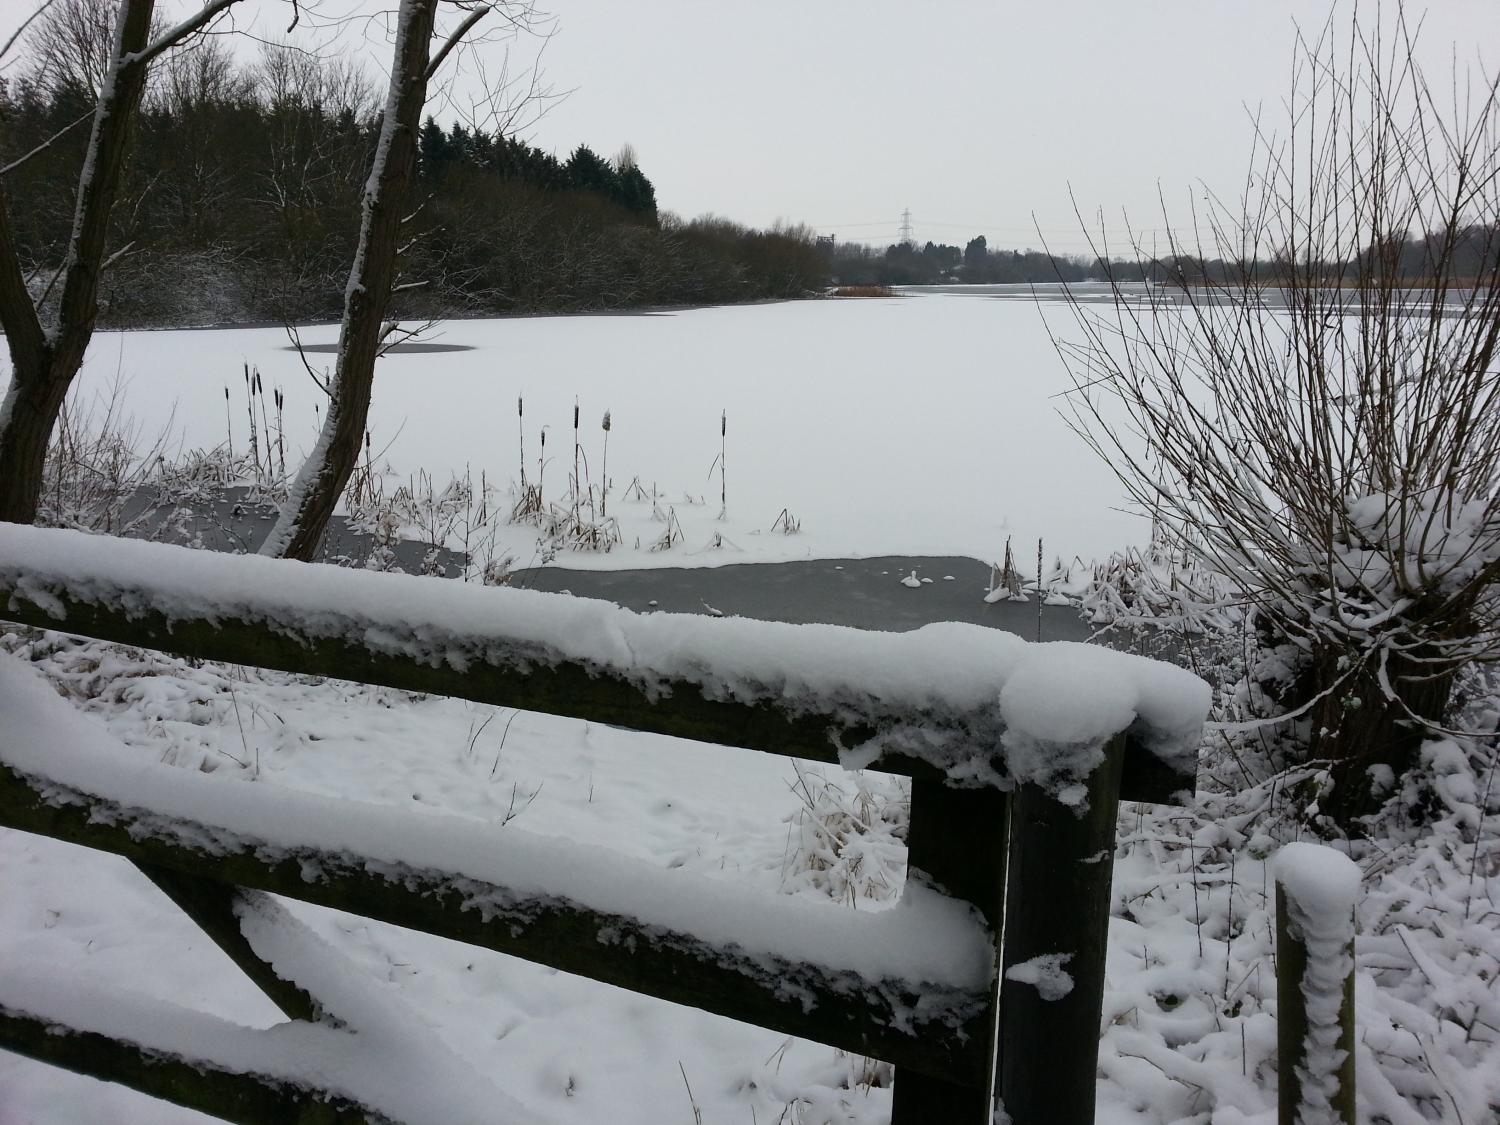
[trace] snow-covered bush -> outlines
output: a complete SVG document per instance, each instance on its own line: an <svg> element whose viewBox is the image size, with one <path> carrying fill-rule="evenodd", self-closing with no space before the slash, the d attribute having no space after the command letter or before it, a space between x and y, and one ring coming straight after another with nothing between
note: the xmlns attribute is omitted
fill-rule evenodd
<svg viewBox="0 0 1500 1125"><path fill-rule="evenodd" d="M1500 380L1496 376L1500 302L1500 87L1486 80L1467 101L1459 78L1453 100L1433 96L1411 54L1411 32L1399 19L1391 38L1357 20L1345 45L1332 34L1301 50L1284 137L1263 133L1246 197L1231 207L1212 200L1191 224L1169 232L1165 257L1149 256L1148 270L1170 279L1175 299L1143 304L1117 273L1111 314L1074 300L1078 339L1060 346L1075 382L1071 402L1077 427L1111 464L1137 502L1208 569L1226 578L1250 605L1273 658L1258 679L1287 718L1299 718L1306 755L1332 762L1324 810L1347 827L1377 806L1379 779L1411 770L1424 737L1443 724L1455 674L1470 661L1500 659Z"/></svg>
<svg viewBox="0 0 1500 1125"><path fill-rule="evenodd" d="M1095 625L1119 627L1144 626L1195 635L1236 630L1244 619L1239 599L1230 582L1207 567L1189 550L1173 547L1162 534L1154 534L1147 549L1128 548L1095 565L1080 599L1082 613Z"/></svg>

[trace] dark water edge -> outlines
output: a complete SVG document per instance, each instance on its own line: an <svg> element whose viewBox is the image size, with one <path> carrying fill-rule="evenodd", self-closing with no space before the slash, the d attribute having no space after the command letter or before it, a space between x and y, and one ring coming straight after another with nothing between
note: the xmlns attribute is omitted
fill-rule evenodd
<svg viewBox="0 0 1500 1125"><path fill-rule="evenodd" d="M1039 606L1037 601L985 603L991 574L989 565L963 557L886 556L874 558L734 564L709 568L671 568L613 571L585 571L551 567L516 572L514 584L534 589L607 599L632 610L708 614L797 623L821 623L889 631L907 631L935 622L958 621L1004 630L1034 639L1084 641L1093 631L1073 606ZM912 589L901 582L915 570L920 585Z"/></svg>

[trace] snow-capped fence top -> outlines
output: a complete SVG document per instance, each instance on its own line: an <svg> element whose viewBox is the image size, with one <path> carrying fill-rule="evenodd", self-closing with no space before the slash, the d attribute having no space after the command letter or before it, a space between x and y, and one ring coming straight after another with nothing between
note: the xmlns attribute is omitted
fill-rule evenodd
<svg viewBox="0 0 1500 1125"><path fill-rule="evenodd" d="M1273 861L1276 885L1279 1090L1279 1125L1353 1125L1355 1118L1355 1071L1354 968L1355 914L1361 883L1361 870L1349 857L1329 846L1299 841L1283 846Z"/></svg>
<svg viewBox="0 0 1500 1125"><path fill-rule="evenodd" d="M330 675L614 722L643 729L828 761L918 773L935 768L962 785L1036 783L1072 800L1111 736L1128 731L1131 748L1124 795L1162 801L1192 781L1194 747L1210 700L1207 685L1181 668L1095 646L1066 643L1033 644L1009 633L952 622L902 633L672 614L636 614L608 603L559 595L204 552L168 545L9 525L0 530L0 605L12 620L229 661ZM377 673L400 667L393 683ZM649 706L671 697L670 710Z"/></svg>
<svg viewBox="0 0 1500 1125"><path fill-rule="evenodd" d="M837 906L751 896L542 837L209 778L127 756L19 668L0 669L0 824L115 852L136 861L289 1016L310 1013L325 997L250 939L248 897L266 890L449 937L895 1062L894 1123L989 1121L993 1085L1014 1121L1092 1122L1117 799L1162 799L1192 784L1191 752L1209 702L1207 686L1178 668L1083 645L1038 645L972 626L938 625L907 634L636 613L566 597L243 557L51 530L0 525L0 618L174 653L468 698L788 755L893 769L913 776L907 888L896 909L868 917ZM249 1075L225 1058L118 1035L133 1022L182 1023L179 1014L144 1011L101 1022L0 986L0 1045L173 1097L280 1097L275 1117L326 1091L358 1101L367 1090L300 1078L293 1062L217 1030L235 1057L262 1059ZM187 1066L158 1068L163 1051Z"/></svg>

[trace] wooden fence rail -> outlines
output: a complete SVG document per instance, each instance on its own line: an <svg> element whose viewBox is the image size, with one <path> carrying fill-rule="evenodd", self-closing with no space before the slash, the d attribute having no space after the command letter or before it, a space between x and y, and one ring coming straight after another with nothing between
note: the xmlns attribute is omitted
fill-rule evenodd
<svg viewBox="0 0 1500 1125"><path fill-rule="evenodd" d="M310 1017L317 1001L276 976L240 938L228 902L237 887L253 888L433 933L895 1063L894 1124L989 1122L996 1095L1017 1125L1092 1123L1117 799L1168 801L1194 780L1121 730L1087 780L1086 815L1031 783L1010 789L951 787L930 763L899 752L882 754L873 765L913 777L908 878L972 905L991 932L996 970L988 984L967 989L902 978L870 983L849 970L782 959L769 976L762 957L553 896L484 885L442 870L381 868L360 855L303 850L272 856L250 839L195 846L190 833L170 837L133 830L137 814L98 794L74 793L63 804L36 778L0 762L0 824L112 852L136 861L292 1018ZM183 573L233 576L245 562L153 545L161 578L137 566L128 581L101 564L93 581L80 580L80 565L47 566L60 533L8 528L0 538L0 619L183 655L440 694L821 761L880 733L869 712L840 698L821 710L771 697L751 702L706 696L702 683L640 676L481 637L443 636L444 661L416 660L367 621L331 608L310 622L295 613L233 616L172 594ZM33 1015L0 1009L0 1046L172 1097L171 1089L134 1080L128 1044L37 1034ZM1072 990L1051 999L1011 969L1046 955L1064 956ZM912 725L959 739L979 728L938 708L906 717ZM244 1122L283 1120L245 1094L242 1113L227 1101L214 1111ZM381 578L389 595L423 591L432 580ZM977 759L1003 757L999 744L969 748ZM479 898L504 905L486 912L463 908ZM504 594L474 588L475 607Z"/></svg>

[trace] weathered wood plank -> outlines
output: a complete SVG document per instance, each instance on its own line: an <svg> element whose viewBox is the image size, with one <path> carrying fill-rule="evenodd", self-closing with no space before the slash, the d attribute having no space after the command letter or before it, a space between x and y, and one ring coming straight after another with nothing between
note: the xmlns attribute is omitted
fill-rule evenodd
<svg viewBox="0 0 1500 1125"><path fill-rule="evenodd" d="M269 858L248 842L226 848L218 841L213 851L132 831L132 812L85 794L71 794L68 803L50 804L20 774L0 764L0 824L123 855L136 862L270 892L491 949L590 978L873 1057L956 1082L975 1084L985 1082L987 994L887 980L873 986L855 973L747 955L734 944L714 945L692 936L646 926L631 917L596 912L556 898L523 894L434 871L380 865L376 875L361 856L302 850ZM464 904L483 898L482 909Z"/></svg>
<svg viewBox="0 0 1500 1125"><path fill-rule="evenodd" d="M46 1018L0 1006L0 1048L65 1069L120 1084L155 1097L228 1121L252 1125L363 1125L388 1119L350 1100L287 1084L271 1077L231 1071L206 1058L179 1058L144 1049L139 1045L97 1033L65 1028Z"/></svg>
<svg viewBox="0 0 1500 1125"><path fill-rule="evenodd" d="M1002 932L1004 910L1008 812L1006 795L996 790L958 790L937 782L915 780L912 786L911 818L908 830L909 866L908 879L923 880L973 904L995 935ZM958 1082L902 1068L896 1072L893 1094L892 1125L925 1125L931 1121L958 1125L990 1125L992 1062L976 1082ZM992 987L988 997L990 1004L984 1023L986 1059L993 1059L997 987Z"/></svg>
<svg viewBox="0 0 1500 1125"><path fill-rule="evenodd" d="M275 630L260 623L192 617L167 618L158 611L120 606L151 601L119 595L119 605L81 599L62 589L48 590L40 605L13 581L0 578L0 620L198 658L347 680L577 718L644 731L830 763L838 762L837 745L854 746L876 734L872 727L832 715L811 714L770 703L749 704L705 698L699 684L668 682L652 693L623 676L593 672L576 663L547 666L517 658L510 664L475 659L465 670L421 664L406 656L375 650L341 636L334 639L280 624ZM1122 795L1127 799L1170 803L1177 791L1194 788L1194 777L1176 772L1143 746L1130 745ZM872 767L921 778L940 779L939 771L918 760L884 758ZM903 721L924 724L935 734L941 733L941 718L909 714Z"/></svg>
<svg viewBox="0 0 1500 1125"><path fill-rule="evenodd" d="M1086 812L1062 804L1037 787L1023 786L1011 795L1011 832L1000 1006L999 1092L1005 1109L1016 1125L1093 1125L1095 1111L1097 1063L1123 740L1118 738L1107 747L1105 761L1088 777ZM1012 967L1049 955L1060 955L1072 985L1065 995L1048 995L1033 984L1005 976Z"/></svg>

